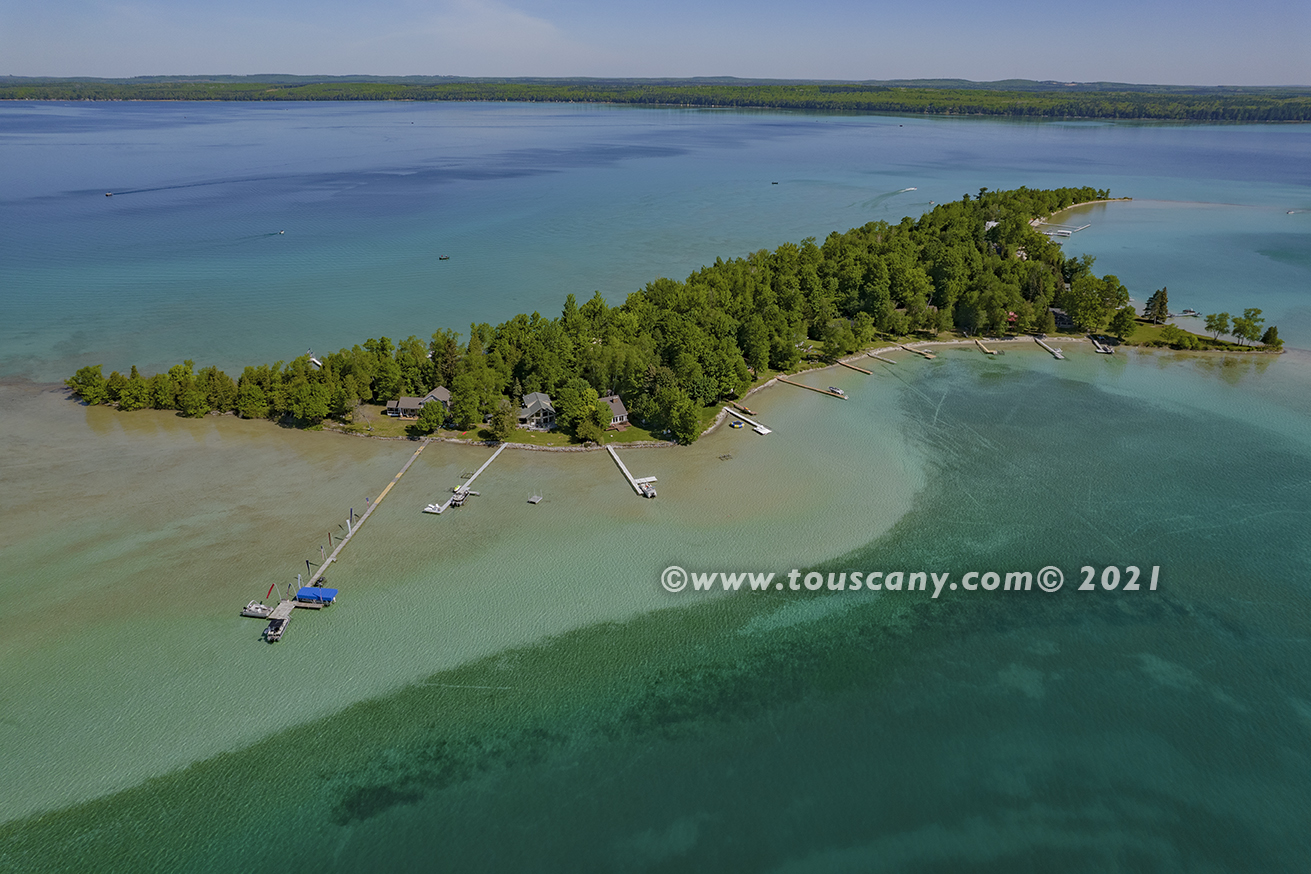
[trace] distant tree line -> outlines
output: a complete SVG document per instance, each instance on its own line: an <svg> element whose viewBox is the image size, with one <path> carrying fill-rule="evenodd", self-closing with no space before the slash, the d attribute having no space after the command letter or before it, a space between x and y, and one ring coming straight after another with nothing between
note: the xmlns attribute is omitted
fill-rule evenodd
<svg viewBox="0 0 1311 874"><path fill-rule="evenodd" d="M192 417L215 410L309 426L330 417L346 418L362 402L379 403L445 386L451 391L450 420L464 428L500 417L501 431L526 392L550 393L563 429L593 440L610 420L598 396L616 391L637 423L687 443L697 439L703 408L740 395L767 372L794 369L811 343L822 344L823 354L835 359L873 342L879 336L934 335L951 329L995 334L1054 329L1052 307L1064 308L1081 330L1099 331L1127 311L1128 292L1115 276L1095 276L1091 256L1066 258L1058 245L1032 227L1031 220L1076 203L1107 198L1110 192L1085 187L1048 190L981 191L894 225L881 221L829 236L820 244L812 238L703 267L682 281L657 278L613 308L598 292L580 306L571 293L557 318L520 314L497 326L471 324L467 339L448 329L396 342L384 337L322 356L319 367L306 355L292 361L246 367L237 381L212 366L196 372L191 360L148 378L136 370L102 376L100 365L82 368L67 383L87 403L117 404L120 409L173 409ZM428 431L443 425L438 403L424 406Z"/></svg>
<svg viewBox="0 0 1311 874"><path fill-rule="evenodd" d="M1311 94L1265 89L1252 92L1051 91L908 87L864 84L668 84L633 82L464 82L412 84L388 82L231 82L157 81L128 83L65 81L0 83L0 99L67 100L171 100L270 101L363 100L565 102L793 109L799 110L1015 116L1256 122L1311 120Z"/></svg>

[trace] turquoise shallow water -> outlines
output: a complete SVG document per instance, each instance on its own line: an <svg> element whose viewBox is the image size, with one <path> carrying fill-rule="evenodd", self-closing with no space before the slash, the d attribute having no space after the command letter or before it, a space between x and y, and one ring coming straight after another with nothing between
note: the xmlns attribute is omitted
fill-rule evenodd
<svg viewBox="0 0 1311 874"><path fill-rule="evenodd" d="M998 361L957 349L932 362L905 362L871 377L839 377L853 397L833 426L851 449L845 466L825 481L835 500L827 512L807 514L829 526L866 509L840 497L840 481L887 450L861 436L890 393L927 477L910 510L882 534L817 566L822 571L919 568L951 573L1064 566L1069 582L1060 592L864 592L668 596L653 586L666 555L634 548L612 583L645 591L645 612L493 654L108 798L13 825L1 834L18 865L39 857L53 868L224 870L266 858L260 839L277 840L292 870L411 867L678 870L867 870L869 866L1106 869L1286 868L1304 856L1311 725L1306 586L1311 557L1303 534L1311 507L1311 438L1277 429L1279 396L1305 396L1307 370L1218 372L1210 360L1073 355L1067 363L1015 349ZM368 605L381 581L357 565L337 571L365 589L329 614L303 621L277 658L362 635L370 647L338 662L320 648L321 670L347 676L385 658L389 629L406 632L413 662L424 658L415 631L397 611L371 630ZM554 572L513 574L514 560L484 558L476 587L501 623L523 614L509 606L568 584ZM1160 565L1158 591L1077 591L1078 565ZM768 569L790 566L758 535L743 536L750 558L724 541L708 555L685 543L676 551L691 568L733 560ZM779 446L801 454L806 440L787 431L804 420L809 393L780 397L782 386L760 400L786 403L795 418L771 410ZM448 595L438 610L410 600L429 623L449 622L464 609ZM749 437L725 431L705 441L708 453ZM299 684L310 671L288 663L272 675ZM461 526L485 521L490 503L459 516ZM382 531L355 558L371 562ZM778 542L786 526L759 523Z"/></svg>
<svg viewBox="0 0 1311 874"><path fill-rule="evenodd" d="M343 603L295 622L282 645L265 647L237 608L295 570L391 477L414 447L233 421L79 408L47 384L80 364L239 363L554 307L568 290L617 298L656 274L679 275L716 257L918 210L981 186L1099 184L1136 202L1093 209L1067 249L1092 252L1136 294L1168 283L1175 308L1261 307L1294 347L1311 345L1303 209L1309 202L1305 128L1055 124L524 106L121 106L0 106L2 208L0 385L0 550L0 866L18 870L224 870L266 863L271 840L289 869L818 870L1291 869L1305 857L1311 690L1307 688L1311 363L1305 352L1255 359L1070 351L1061 363L1027 343L994 360L966 347L861 373L829 371L806 379L847 390L849 404L781 385L751 398L773 435L720 431L688 449L626 451L635 474L659 476L658 501L637 501L604 454L505 453L480 481L481 498L440 520L417 513L488 455L484 448L431 445L331 572ZM657 583L668 563L703 570L988 570L1065 568L1061 592L667 594ZM1079 566L1160 566L1159 591L1077 591Z"/></svg>

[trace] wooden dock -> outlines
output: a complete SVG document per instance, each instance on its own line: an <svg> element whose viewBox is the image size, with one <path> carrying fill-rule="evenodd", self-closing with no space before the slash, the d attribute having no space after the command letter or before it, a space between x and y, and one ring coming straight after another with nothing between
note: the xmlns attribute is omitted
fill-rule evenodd
<svg viewBox="0 0 1311 874"><path fill-rule="evenodd" d="M656 477L634 478L619 457L613 446L607 444L606 448L617 465L636 493L642 497L652 498L656 497L656 490L649 484L657 481Z"/></svg>
<svg viewBox="0 0 1311 874"><path fill-rule="evenodd" d="M1096 337L1090 337L1093 346L1096 352L1104 354L1114 354L1114 349L1111 345L1100 342Z"/></svg>
<svg viewBox="0 0 1311 874"><path fill-rule="evenodd" d="M873 352L868 352L868 356L875 359L887 364L896 364L895 360L886 358L879 355Z"/></svg>
<svg viewBox="0 0 1311 874"><path fill-rule="evenodd" d="M471 494L478 494L470 491L470 487L480 474L485 471L498 456L506 449L508 444L502 443L492 455L461 485L453 489L452 497L443 504L428 505L435 508L429 512L439 515L453 505L458 507L463 505L465 499Z"/></svg>
<svg viewBox="0 0 1311 874"><path fill-rule="evenodd" d="M346 536L340 540L332 553L326 558L318 569L312 573L307 584L311 586L315 585L330 564L334 562L340 553L391 490L417 459L430 441L426 438L405 464L369 506L359 519L353 523L348 519Z"/></svg>
<svg viewBox="0 0 1311 874"><path fill-rule="evenodd" d="M787 379L784 376L780 375L776 378L781 382L799 387L844 400L849 399L844 395L838 394L829 390L811 386L801 383L792 381Z"/></svg>
<svg viewBox="0 0 1311 874"><path fill-rule="evenodd" d="M1057 360L1064 360L1064 356L1061 350L1053 348L1043 341L1041 338L1035 337L1035 341L1054 356Z"/></svg>
<svg viewBox="0 0 1311 874"><path fill-rule="evenodd" d="M860 372L867 375L872 375L872 371L867 370L858 366L849 363L844 361L838 361L839 364L850 369Z"/></svg>
<svg viewBox="0 0 1311 874"><path fill-rule="evenodd" d="M739 419L752 425L754 430L758 433L764 435L771 433L771 429L756 421L728 407L723 407L725 412Z"/></svg>
<svg viewBox="0 0 1311 874"><path fill-rule="evenodd" d="M998 354L997 350L992 350L986 347L982 342L982 341L976 338L975 342L983 352L989 355L996 355Z"/></svg>
<svg viewBox="0 0 1311 874"><path fill-rule="evenodd" d="M921 355L927 359L932 360L936 357L935 354L919 349L908 346L904 344L899 344L900 348L913 353Z"/></svg>

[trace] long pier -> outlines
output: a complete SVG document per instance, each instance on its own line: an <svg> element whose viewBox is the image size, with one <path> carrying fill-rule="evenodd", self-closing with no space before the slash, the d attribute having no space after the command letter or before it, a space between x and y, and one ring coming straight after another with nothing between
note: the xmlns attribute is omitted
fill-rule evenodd
<svg viewBox="0 0 1311 874"><path fill-rule="evenodd" d="M425 439L410 458L360 517L353 525L348 518L346 536L341 539L333 551L310 577L308 585L313 586L322 576L329 565L335 561L337 557L394 486L408 470L427 446L430 441Z"/></svg>
<svg viewBox="0 0 1311 874"><path fill-rule="evenodd" d="M1061 350L1053 348L1046 343L1039 337L1034 337L1035 341L1041 346L1053 355L1056 359L1063 360L1064 356Z"/></svg>
<svg viewBox="0 0 1311 874"><path fill-rule="evenodd" d="M982 342L982 341L976 338L975 342L979 347L985 354L994 355L998 354L997 350L993 350L986 347Z"/></svg>
<svg viewBox="0 0 1311 874"><path fill-rule="evenodd" d="M867 370L858 366L849 363L844 361L838 361L839 364L850 369L860 372L867 375L872 375L872 371Z"/></svg>
<svg viewBox="0 0 1311 874"><path fill-rule="evenodd" d="M634 478L619 457L613 446L608 445L605 447L638 496L652 498L656 497L656 491L649 484L657 481L655 477Z"/></svg>
<svg viewBox="0 0 1311 874"><path fill-rule="evenodd" d="M764 435L771 433L771 429L739 412L729 407L723 407L725 412L754 426L753 429L758 433Z"/></svg>
<svg viewBox="0 0 1311 874"><path fill-rule="evenodd" d="M776 378L781 382L814 391L829 396L847 400L846 396L823 389L792 381L787 379L784 376L780 375Z"/></svg>
<svg viewBox="0 0 1311 874"><path fill-rule="evenodd" d="M465 482L454 489L452 497L443 504L435 505L436 509L430 511L436 514L440 514L446 510L453 504L459 507L470 492L470 487L479 475L486 470L499 455L503 451L507 448L508 444L502 443L497 449Z"/></svg>
<svg viewBox="0 0 1311 874"><path fill-rule="evenodd" d="M927 359L932 360L936 357L934 354L926 351L908 346L904 344L899 344L901 349L917 354L921 355Z"/></svg>
<svg viewBox="0 0 1311 874"><path fill-rule="evenodd" d="M867 353L868 356L884 363L891 364L896 364L895 360L883 357L872 351Z"/></svg>

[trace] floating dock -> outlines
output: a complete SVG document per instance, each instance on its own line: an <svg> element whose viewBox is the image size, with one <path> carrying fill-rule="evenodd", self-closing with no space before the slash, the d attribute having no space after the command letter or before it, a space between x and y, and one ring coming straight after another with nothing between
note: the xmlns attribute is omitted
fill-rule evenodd
<svg viewBox="0 0 1311 874"><path fill-rule="evenodd" d="M867 375L872 375L872 371L867 370L858 366L849 363L844 361L838 361L839 364L850 369L860 372Z"/></svg>
<svg viewBox="0 0 1311 874"><path fill-rule="evenodd" d="M657 494L655 489L650 484L657 481L657 477L634 478L619 457L613 446L607 445L606 448L625 477L638 495L647 498L655 498Z"/></svg>
<svg viewBox="0 0 1311 874"><path fill-rule="evenodd" d="M991 355L996 355L998 354L997 350L992 350L986 347L982 342L982 341L976 338L975 342L984 353Z"/></svg>
<svg viewBox="0 0 1311 874"><path fill-rule="evenodd" d="M723 407L724 411L734 417L750 424L753 426L753 430L760 434L765 435L772 433L770 429L762 424L751 419L735 410L728 407Z"/></svg>
<svg viewBox="0 0 1311 874"><path fill-rule="evenodd" d="M908 346L904 344L899 344L902 349L922 356L927 359L932 360L936 357L935 354L919 349Z"/></svg>
<svg viewBox="0 0 1311 874"><path fill-rule="evenodd" d="M1065 357L1060 349L1053 348L1043 341L1041 338L1035 337L1035 341L1041 346L1052 354L1057 360L1064 360Z"/></svg>
<svg viewBox="0 0 1311 874"><path fill-rule="evenodd" d="M461 507L469 495L475 495L479 493L470 491L470 487L480 474L485 471L498 456L506 449L508 444L502 443L497 449L462 485L454 487L452 496L445 504L433 503L424 508L424 513L441 514L452 506Z"/></svg>
<svg viewBox="0 0 1311 874"><path fill-rule="evenodd" d="M844 395L824 389L807 385L799 382L793 382L780 375L776 378L781 382L817 392L829 396L847 400L848 398Z"/></svg>

